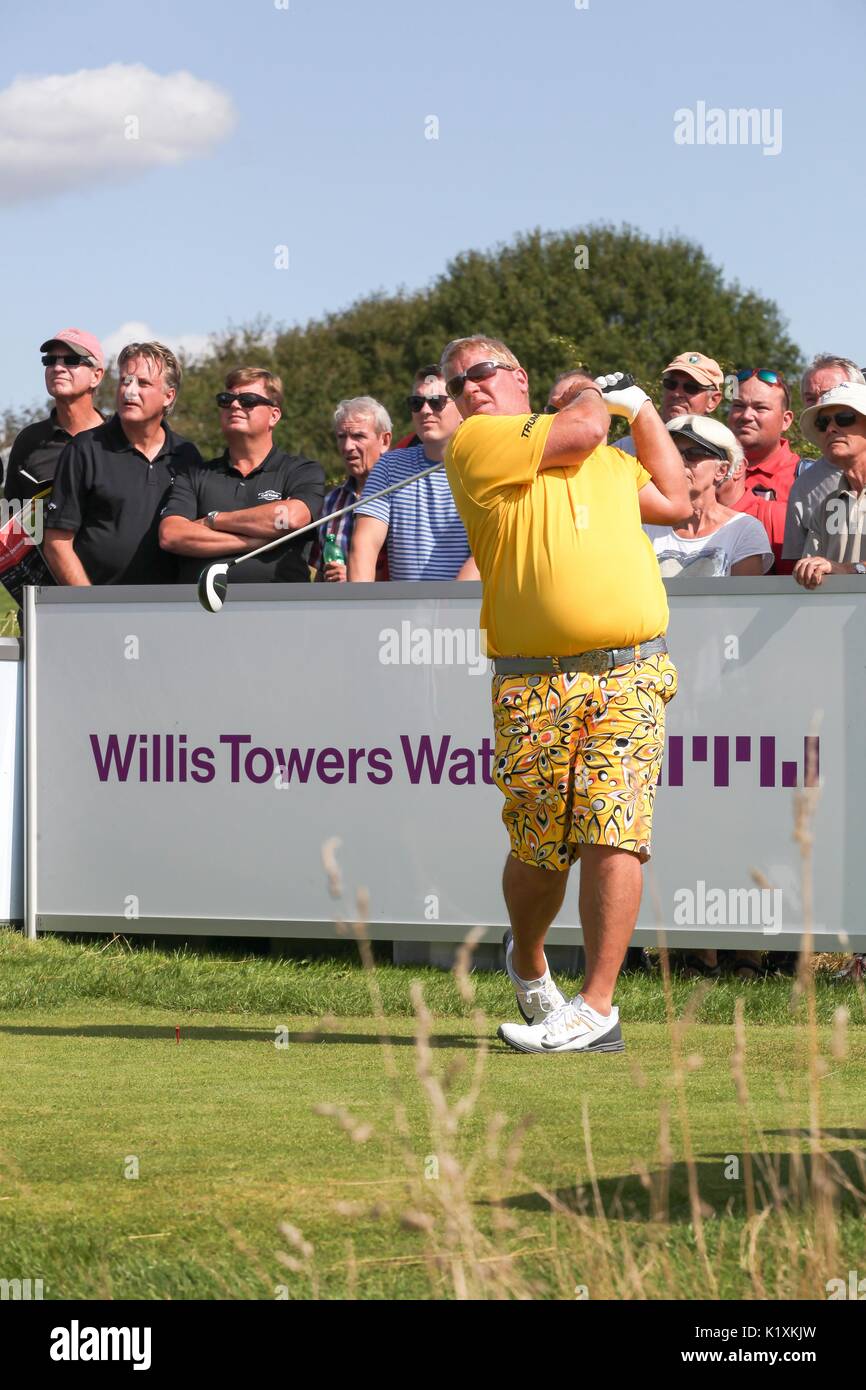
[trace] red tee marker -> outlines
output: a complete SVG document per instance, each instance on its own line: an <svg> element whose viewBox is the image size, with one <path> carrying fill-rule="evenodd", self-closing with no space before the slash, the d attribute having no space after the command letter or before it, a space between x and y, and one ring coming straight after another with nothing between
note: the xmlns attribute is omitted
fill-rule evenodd
<svg viewBox="0 0 866 1390"><path fill-rule="evenodd" d="M175 1030L176 1036L176 1041L179 1045L180 1041L180 1029L177 1025Z"/></svg>

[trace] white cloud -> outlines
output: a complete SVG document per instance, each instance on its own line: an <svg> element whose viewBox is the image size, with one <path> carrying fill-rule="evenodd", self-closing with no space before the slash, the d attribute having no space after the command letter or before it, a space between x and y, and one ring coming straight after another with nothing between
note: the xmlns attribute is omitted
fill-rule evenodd
<svg viewBox="0 0 866 1390"><path fill-rule="evenodd" d="M19 77L0 92L0 202L10 204L41 198L76 188L95 188L129 179L151 168L174 165L207 153L230 133L236 120L231 97L217 86L183 71L162 76L144 66L115 63L103 68L39 77Z"/></svg>
<svg viewBox="0 0 866 1390"><path fill-rule="evenodd" d="M181 357L184 362L199 362L213 351L213 341L211 335L191 332L174 335L155 331L149 324L139 321L127 321L101 339L107 366L114 366L118 354L123 347L132 342L160 341Z"/></svg>

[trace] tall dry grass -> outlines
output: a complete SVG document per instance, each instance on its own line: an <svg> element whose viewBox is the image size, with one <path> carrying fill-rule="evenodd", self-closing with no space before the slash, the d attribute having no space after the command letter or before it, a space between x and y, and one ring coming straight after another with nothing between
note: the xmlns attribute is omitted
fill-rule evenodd
<svg viewBox="0 0 866 1390"><path fill-rule="evenodd" d="M802 1076L807 1088L808 1152L791 1151L786 1173L782 1155L769 1147L748 1084L749 1044L742 997L737 1002L730 1076L740 1118L743 1212L714 1212L701 1194L688 1100L687 1077L702 1059L687 1052L687 1035L708 983L699 983L680 1016L675 1012L667 947L660 949L670 1051L669 1084L658 1104L653 1141L648 1119L646 1159L635 1166L646 1199L645 1219L637 1220L617 1194L605 1201L597 1172L587 1103L581 1109L581 1139L586 1177L567 1198L540 1185L522 1165L523 1142L532 1117L513 1123L503 1113L483 1114L483 1088L492 1024L476 1005L471 965L480 930L471 931L458 953L452 974L476 1038L470 1065L460 1056L440 1064L431 1042L433 1022L418 981L411 988L415 1014L414 1085L424 1100L426 1161L435 1156L438 1177L432 1182L407 1119L408 1105L380 997L373 954L366 932L367 894L359 892L353 920L339 919L338 930L354 935L365 968L404 1175L397 1207L339 1202L332 1209L347 1222L394 1218L421 1237L421 1255L395 1256L394 1264L423 1265L430 1297L460 1299L711 1299L723 1296L753 1299L825 1299L827 1282L846 1273L836 1225L841 1201L866 1222L866 1162L862 1153L852 1151L853 1175L829 1152L822 1124L822 1087L831 1062L822 1052L816 1016L813 941L812 827L819 789L807 787L795 797L794 837L800 849L805 928L798 972L792 988L792 1074ZM284 1267L304 1278L304 1290L317 1290L324 1280L313 1245L293 1225L280 1227L291 1248L278 1256ZM547 1211L547 1241L508 1202L515 1192L534 1192ZM349 1238L345 1266L346 1289L350 1297L365 1297L364 1273ZM318 1108L361 1144L370 1130L343 1109L325 1104ZM848 1050L848 1014L837 1009L829 1049L832 1060L844 1060ZM676 1119L687 1188L685 1209L672 1198L677 1164L671 1130ZM322 854L332 894L341 899L343 890L335 854L338 842L328 842ZM632 1095L647 1085L638 1061L632 1060Z"/></svg>

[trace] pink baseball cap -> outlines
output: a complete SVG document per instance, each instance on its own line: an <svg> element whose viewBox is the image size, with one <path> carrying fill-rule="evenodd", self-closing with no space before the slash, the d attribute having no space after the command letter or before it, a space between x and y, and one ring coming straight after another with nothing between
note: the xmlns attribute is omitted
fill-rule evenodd
<svg viewBox="0 0 866 1390"><path fill-rule="evenodd" d="M52 344L59 342L76 350L83 356L87 356L100 368L104 368L104 357L102 348L98 339L93 335L77 328L66 328L53 335L40 346L40 352L46 352Z"/></svg>

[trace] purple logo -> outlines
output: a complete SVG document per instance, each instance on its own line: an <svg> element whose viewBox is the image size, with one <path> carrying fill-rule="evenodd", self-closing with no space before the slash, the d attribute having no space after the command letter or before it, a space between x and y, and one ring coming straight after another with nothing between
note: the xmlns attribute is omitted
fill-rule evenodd
<svg viewBox="0 0 866 1390"><path fill-rule="evenodd" d="M712 736L713 787L729 787L730 780L731 743L734 743L734 760L738 763L751 763L753 759L753 743L757 744L756 759L759 769L759 787L776 787L777 781L776 736L760 736L754 740L749 736ZM695 735L690 738L680 735L670 735L666 741L665 770L668 787L683 787L684 763L686 751L690 743L690 762L695 763L708 763L710 736ZM820 740L818 736L805 736L802 769L802 786L815 787L819 785L820 764L819 755ZM780 784L783 788L797 788L800 784L798 762L782 760ZM664 775L659 776L659 785L663 785Z"/></svg>

